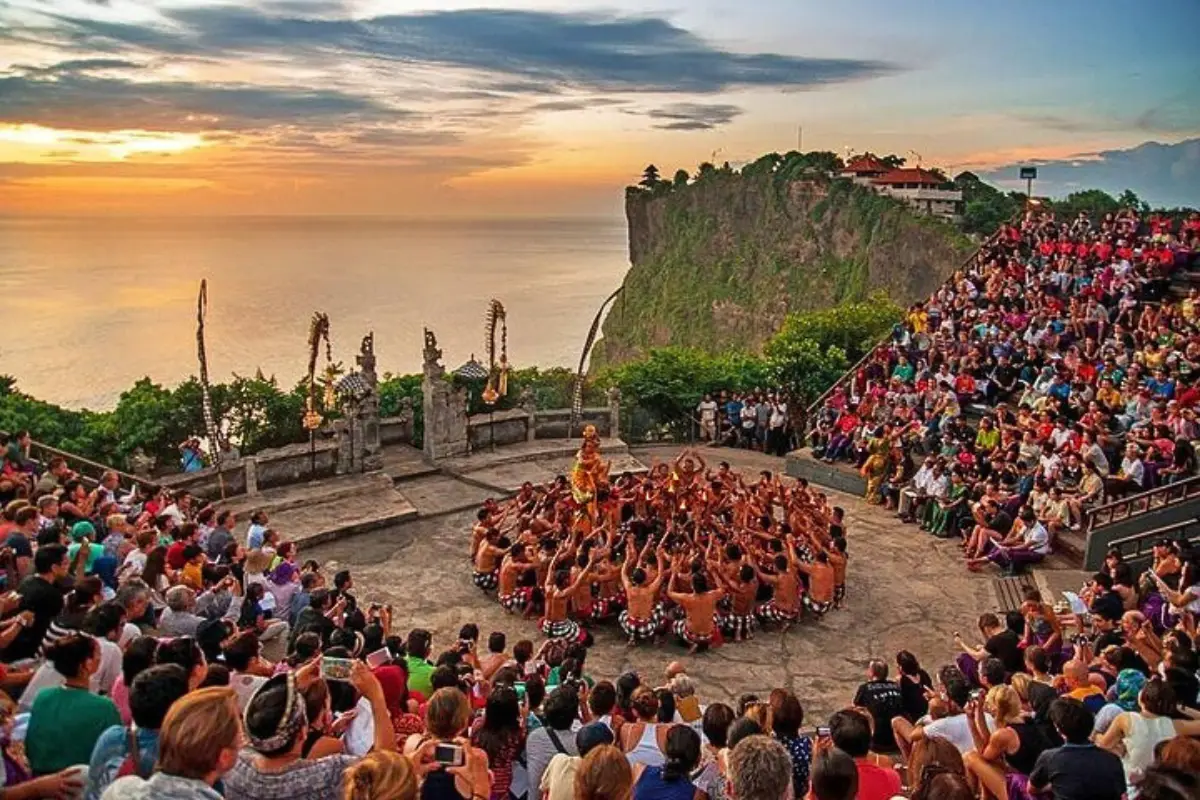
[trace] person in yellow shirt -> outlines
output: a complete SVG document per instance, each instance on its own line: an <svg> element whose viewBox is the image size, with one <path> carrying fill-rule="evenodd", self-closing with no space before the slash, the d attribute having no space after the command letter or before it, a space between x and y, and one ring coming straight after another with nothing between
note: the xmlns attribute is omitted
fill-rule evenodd
<svg viewBox="0 0 1200 800"><path fill-rule="evenodd" d="M203 581L202 572L206 559L202 548L193 544L186 547L184 553L186 560L181 576L181 582L198 593L203 591Z"/></svg>
<svg viewBox="0 0 1200 800"><path fill-rule="evenodd" d="M912 306L906 318L906 321L913 334L923 333L928 331L928 314L923 305L918 303Z"/></svg>

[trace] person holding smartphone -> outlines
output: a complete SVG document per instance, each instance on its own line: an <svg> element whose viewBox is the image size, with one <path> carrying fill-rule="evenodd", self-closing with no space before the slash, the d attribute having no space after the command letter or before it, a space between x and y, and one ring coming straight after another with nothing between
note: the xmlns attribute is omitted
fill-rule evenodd
<svg viewBox="0 0 1200 800"><path fill-rule="evenodd" d="M313 760L303 759L302 754L308 731L308 723L304 690L321 677L321 660L316 659L292 673L271 678L254 693L246 707L243 721L250 747L240 754L237 762L224 778L226 800L342 800L343 773L358 760L353 756L335 755ZM373 715L374 750L395 750L394 731L382 689L377 679L362 662L355 661L349 672L349 682L369 701Z"/></svg>
<svg viewBox="0 0 1200 800"><path fill-rule="evenodd" d="M422 800L489 800L491 793L491 777L488 770L488 757L482 749L472 746L464 736L471 720L470 705L465 695L456 688L446 687L433 693L426 710L426 734L409 736L404 748L420 772L428 770L421 791Z"/></svg>

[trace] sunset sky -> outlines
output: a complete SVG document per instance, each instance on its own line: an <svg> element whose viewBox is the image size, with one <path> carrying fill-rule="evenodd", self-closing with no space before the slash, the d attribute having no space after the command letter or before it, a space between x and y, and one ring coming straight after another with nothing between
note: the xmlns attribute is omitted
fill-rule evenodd
<svg viewBox="0 0 1200 800"><path fill-rule="evenodd" d="M805 149L893 152L954 172L969 167L1003 180L1018 163L1061 160L1065 168L1093 165L1149 141L1162 142L1159 183L1135 186L1170 203L1200 181L1200 1L1008 0L1003 3L945 0L690 0L686 2L551 0L425 0L287 0L228 3L124 0L0 0L0 214L304 214L511 215L612 213L621 206L621 188L652 161L668 174L706 160L734 162L795 148L800 125Z"/></svg>

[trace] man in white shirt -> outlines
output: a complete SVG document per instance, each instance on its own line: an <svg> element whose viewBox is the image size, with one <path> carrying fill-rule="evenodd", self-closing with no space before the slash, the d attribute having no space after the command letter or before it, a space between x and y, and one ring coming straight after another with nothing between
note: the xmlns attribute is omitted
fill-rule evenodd
<svg viewBox="0 0 1200 800"><path fill-rule="evenodd" d="M991 540L986 544L983 557L967 560L967 567L976 572L988 561L1008 571L1013 571L1024 565L1037 563L1043 560L1051 551L1050 534L1044 524L1038 520L1032 506L1026 505L1021 510L1019 517L1020 525L1014 525L1012 533L999 543Z"/></svg>
<svg viewBox="0 0 1200 800"><path fill-rule="evenodd" d="M974 749L975 745L964 709L970 698L970 687L962 673L954 666L944 667L939 675L939 692L930 701L930 714L913 724L900 715L892 719L893 734L906 762L910 759L913 746L920 739L941 738L950 742L964 755ZM988 713L986 717L989 727L994 729L994 719Z"/></svg>
<svg viewBox="0 0 1200 800"><path fill-rule="evenodd" d="M919 511L918 507L927 494L933 476L936 459L932 456L927 456L908 486L901 490L899 505L899 517L907 522L915 519Z"/></svg>
<svg viewBox="0 0 1200 800"><path fill-rule="evenodd" d="M717 432L716 423L718 407L716 402L712 398L710 394L705 394L703 399L698 405L696 409L699 419L701 441L715 441Z"/></svg>
<svg viewBox="0 0 1200 800"><path fill-rule="evenodd" d="M786 455L788 442L785 431L788 417L788 404L780 397L776 396L772 399L769 419L768 440L768 452L781 457Z"/></svg>
<svg viewBox="0 0 1200 800"><path fill-rule="evenodd" d="M1131 443L1126 446L1125 456L1122 460L1118 474L1107 478L1105 482L1105 491L1111 498L1119 498L1129 494L1142 491L1144 487L1145 475L1145 469L1141 457L1140 447L1136 444Z"/></svg>

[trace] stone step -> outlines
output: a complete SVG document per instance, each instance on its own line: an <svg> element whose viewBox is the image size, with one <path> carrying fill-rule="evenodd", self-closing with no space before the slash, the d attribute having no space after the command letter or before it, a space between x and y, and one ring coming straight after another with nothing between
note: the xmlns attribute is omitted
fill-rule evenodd
<svg viewBox="0 0 1200 800"><path fill-rule="evenodd" d="M328 500L290 509L279 513L271 519L271 527L279 531L284 539L296 542L301 545L309 546L391 526L416 519L419 513L415 505L388 484L376 490Z"/></svg>
<svg viewBox="0 0 1200 800"><path fill-rule="evenodd" d="M220 506L235 512L243 523L252 511L261 510L267 512L269 516L282 512L368 493L375 493L391 487L390 477L381 471L371 473L347 475L267 490L251 495L237 495Z"/></svg>
<svg viewBox="0 0 1200 800"><path fill-rule="evenodd" d="M793 451L786 456L786 474L794 478L808 480L810 483L862 497L866 490L866 482L853 466L843 462L828 464L814 457L810 449L806 448L801 450Z"/></svg>

